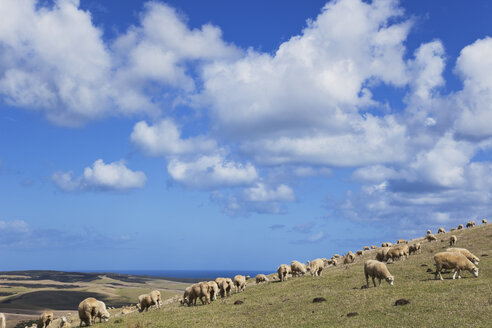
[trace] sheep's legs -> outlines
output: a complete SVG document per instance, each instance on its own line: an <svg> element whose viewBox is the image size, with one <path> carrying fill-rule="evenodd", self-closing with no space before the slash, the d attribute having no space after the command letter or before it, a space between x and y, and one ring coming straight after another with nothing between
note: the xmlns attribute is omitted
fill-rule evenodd
<svg viewBox="0 0 492 328"><path fill-rule="evenodd" d="M366 287L369 288L369 278L367 274L365 275L366 281Z"/></svg>
<svg viewBox="0 0 492 328"><path fill-rule="evenodd" d="M375 277L372 277L372 282L373 280L374 287L376 287Z"/></svg>
<svg viewBox="0 0 492 328"><path fill-rule="evenodd" d="M452 277L453 281L454 280L458 272L459 271L454 271L454 273Z"/></svg>
<svg viewBox="0 0 492 328"><path fill-rule="evenodd" d="M378 286L382 285L381 284L381 278L378 278Z"/></svg>

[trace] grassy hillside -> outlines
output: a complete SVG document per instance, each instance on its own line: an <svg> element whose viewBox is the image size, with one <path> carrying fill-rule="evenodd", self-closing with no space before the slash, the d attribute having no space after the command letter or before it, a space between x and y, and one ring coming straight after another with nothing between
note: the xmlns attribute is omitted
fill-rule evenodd
<svg viewBox="0 0 492 328"><path fill-rule="evenodd" d="M363 261L375 258L375 251L368 251L353 264L347 266L343 265L327 268L321 277L308 276L290 279L284 283L275 282L258 286L250 279L245 292L224 299L220 299L207 306L184 307L176 303L166 305L160 310L152 310L147 313L136 312L123 316L115 316L108 323L97 325L101 327L277 327L440 327L489 327L492 321L492 224L453 232L459 239L457 246L467 248L481 259L479 277L475 278L468 272L462 274L462 280L451 280L451 274L444 275L445 281L434 280L434 275L427 270L435 271L433 254L447 248L450 233L438 236L438 242L422 242L422 254L412 256L407 260L388 265L389 270L395 277L395 286L391 287L385 282L378 288L360 289L365 282L363 272ZM395 306L395 300L404 298L410 301L409 305ZM324 297L326 302L312 303L314 297ZM242 305L233 305L236 300L244 301ZM346 316L351 312L357 312L355 316Z"/></svg>

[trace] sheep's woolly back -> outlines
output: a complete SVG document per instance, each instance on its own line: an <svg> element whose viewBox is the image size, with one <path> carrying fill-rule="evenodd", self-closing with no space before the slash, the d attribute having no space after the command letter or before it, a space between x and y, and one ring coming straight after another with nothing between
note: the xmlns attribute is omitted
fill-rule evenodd
<svg viewBox="0 0 492 328"><path fill-rule="evenodd" d="M442 252L435 254L434 259L438 268L467 270L470 271L474 268L476 268L474 264L470 261L462 254L458 252Z"/></svg>
<svg viewBox="0 0 492 328"><path fill-rule="evenodd" d="M456 252L460 253L465 256L468 260L472 262L476 262L476 264L478 264L480 260L478 257L471 253L468 249L464 248L449 248L445 250L448 252Z"/></svg>

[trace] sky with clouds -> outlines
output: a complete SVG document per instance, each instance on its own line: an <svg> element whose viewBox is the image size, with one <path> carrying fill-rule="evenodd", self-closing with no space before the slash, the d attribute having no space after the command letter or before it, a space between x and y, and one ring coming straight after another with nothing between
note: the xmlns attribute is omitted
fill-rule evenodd
<svg viewBox="0 0 492 328"><path fill-rule="evenodd" d="M279 263L325 257L385 241L421 236L428 228L449 227L492 215L492 34L491 5L488 1L361 0L315 1L190 1L0 0L0 247L5 269L119 270L124 269L275 269Z"/></svg>

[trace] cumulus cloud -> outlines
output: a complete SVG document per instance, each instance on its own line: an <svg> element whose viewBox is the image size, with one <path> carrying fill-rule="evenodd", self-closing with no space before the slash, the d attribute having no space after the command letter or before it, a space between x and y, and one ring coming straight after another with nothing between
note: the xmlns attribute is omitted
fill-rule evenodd
<svg viewBox="0 0 492 328"><path fill-rule="evenodd" d="M85 167L83 175L75 179L73 172L57 172L52 175L52 179L59 188L65 191L100 190L101 191L122 191L144 187L147 179L145 174L140 171L133 171L127 168L124 161L121 161L105 164L102 159L98 159L93 163L92 167Z"/></svg>
<svg viewBox="0 0 492 328"><path fill-rule="evenodd" d="M170 160L168 164L168 171L172 178L185 186L203 189L216 189L222 187L228 187L252 184L259 177L256 169L251 163L243 164L227 160L222 155L211 155L209 156L201 156L195 160L185 161L177 159Z"/></svg>
<svg viewBox="0 0 492 328"><path fill-rule="evenodd" d="M291 202L295 199L293 190L289 186L282 184L275 188L271 188L263 183L259 182L253 187L251 187L244 190L244 200L252 202Z"/></svg>
<svg viewBox="0 0 492 328"><path fill-rule="evenodd" d="M150 155L181 155L186 154L209 153L217 150L217 145L214 140L201 136L184 139L181 138L181 132L173 121L169 119L164 119L153 125L149 125L143 121L138 122L134 127L130 137L131 141Z"/></svg>

